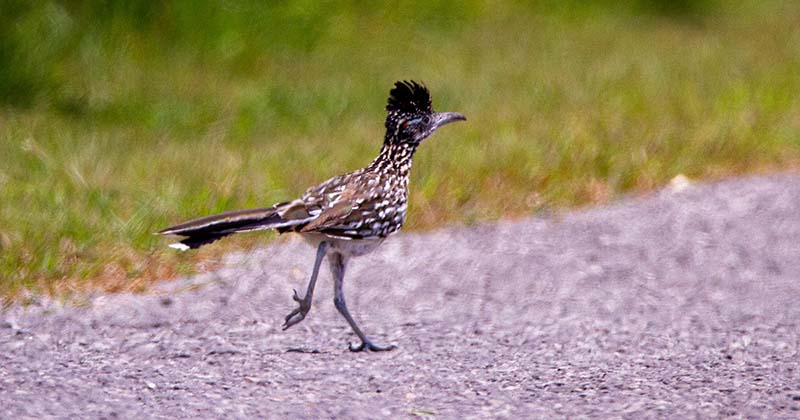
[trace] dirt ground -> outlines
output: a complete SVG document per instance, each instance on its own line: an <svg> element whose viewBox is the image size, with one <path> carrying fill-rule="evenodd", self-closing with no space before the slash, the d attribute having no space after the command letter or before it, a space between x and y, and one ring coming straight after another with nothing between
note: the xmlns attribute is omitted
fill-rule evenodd
<svg viewBox="0 0 800 420"><path fill-rule="evenodd" d="M314 306L306 321L285 332L280 329L284 316L293 309L292 288L304 289L315 252L300 241L286 240L253 252L229 256L222 270L166 284L146 295L107 295L91 297L83 307L63 306L44 300L0 314L0 418L561 418L678 418L695 417L800 418L800 176L786 174L730 180L663 191L643 198L628 199L606 207L552 216L392 237L376 253L354 260L345 283L349 307L373 341L399 345L390 353L350 353L346 343L356 339L333 307L330 274L322 272Z"/></svg>

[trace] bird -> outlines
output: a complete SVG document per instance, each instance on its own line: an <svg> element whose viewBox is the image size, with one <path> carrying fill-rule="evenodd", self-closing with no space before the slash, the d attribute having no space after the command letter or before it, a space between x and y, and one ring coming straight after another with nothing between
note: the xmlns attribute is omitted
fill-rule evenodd
<svg viewBox="0 0 800 420"><path fill-rule="evenodd" d="M156 232L162 235L177 235L184 238L169 246L181 250L195 249L232 234L269 229L273 229L280 233L295 233L316 248L316 256L305 294L301 298L295 288L292 298L298 306L285 317L282 327L284 331L304 320L310 310L316 283L322 261L327 257L334 283L334 304L360 341L357 345L349 343L350 351L386 351L394 349L394 345L380 346L370 340L352 317L346 305L343 284L347 264L351 259L371 252L387 238L400 230L406 219L409 190L409 175L414 155L421 143L442 126L453 122L467 120L463 114L456 112L437 112L433 110L430 92L425 85L412 81L396 81L390 91L386 107L385 136L378 156L366 167L332 178L308 189L298 199L278 203L270 207L230 211L185 222Z"/></svg>

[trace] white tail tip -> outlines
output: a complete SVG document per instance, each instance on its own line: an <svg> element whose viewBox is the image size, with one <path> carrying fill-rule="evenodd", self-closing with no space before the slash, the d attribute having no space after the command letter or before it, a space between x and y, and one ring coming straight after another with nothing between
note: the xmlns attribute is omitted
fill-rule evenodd
<svg viewBox="0 0 800 420"><path fill-rule="evenodd" d="M190 249L190 247L189 246L179 242L177 243L173 243L168 245L170 246L168 247L176 249L180 251L186 251Z"/></svg>

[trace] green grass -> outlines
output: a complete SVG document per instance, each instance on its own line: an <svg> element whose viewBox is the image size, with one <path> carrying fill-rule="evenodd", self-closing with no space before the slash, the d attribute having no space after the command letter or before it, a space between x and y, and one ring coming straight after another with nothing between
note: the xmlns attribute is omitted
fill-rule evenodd
<svg viewBox="0 0 800 420"><path fill-rule="evenodd" d="M626 193L646 191L663 185L678 174L701 178L797 167L800 152L800 6L790 2L755 2L733 7L715 3L691 4L640 0L613 7L613 2L544 2L533 8L511 2L490 7L481 1L378 5L356 2L315 9L316 2L288 2L280 7L182 2L157 7L148 2L108 2L102 7L82 2L18 2L14 13L0 10L0 210L0 296L14 297L23 289L60 294L89 289L138 290L152 280L201 269L224 251L251 246L272 236L259 234L222 242L196 253L176 254L151 232L188 218L241 207L268 205L300 194L307 186L370 162L382 143L385 97L395 79L422 80L431 88L436 109L466 113L469 122L446 127L420 148L412 175L408 230L535 214L539 210L605 202Z"/></svg>

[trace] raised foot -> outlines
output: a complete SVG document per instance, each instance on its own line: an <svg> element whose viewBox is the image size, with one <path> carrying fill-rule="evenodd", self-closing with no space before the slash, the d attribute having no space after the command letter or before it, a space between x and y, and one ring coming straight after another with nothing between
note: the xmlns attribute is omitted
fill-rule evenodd
<svg viewBox="0 0 800 420"><path fill-rule="evenodd" d="M397 348L395 345L381 346L376 345L367 339L363 341L359 346L353 346L353 343L349 344L349 350L353 352L369 351L378 352L389 351L393 350Z"/></svg>
<svg viewBox="0 0 800 420"><path fill-rule="evenodd" d="M308 296L303 298L298 297L297 290L293 289L293 300L298 303L298 308L296 308L285 317L285 321L282 327L284 331L303 320L310 309L311 305L311 299L308 299Z"/></svg>

